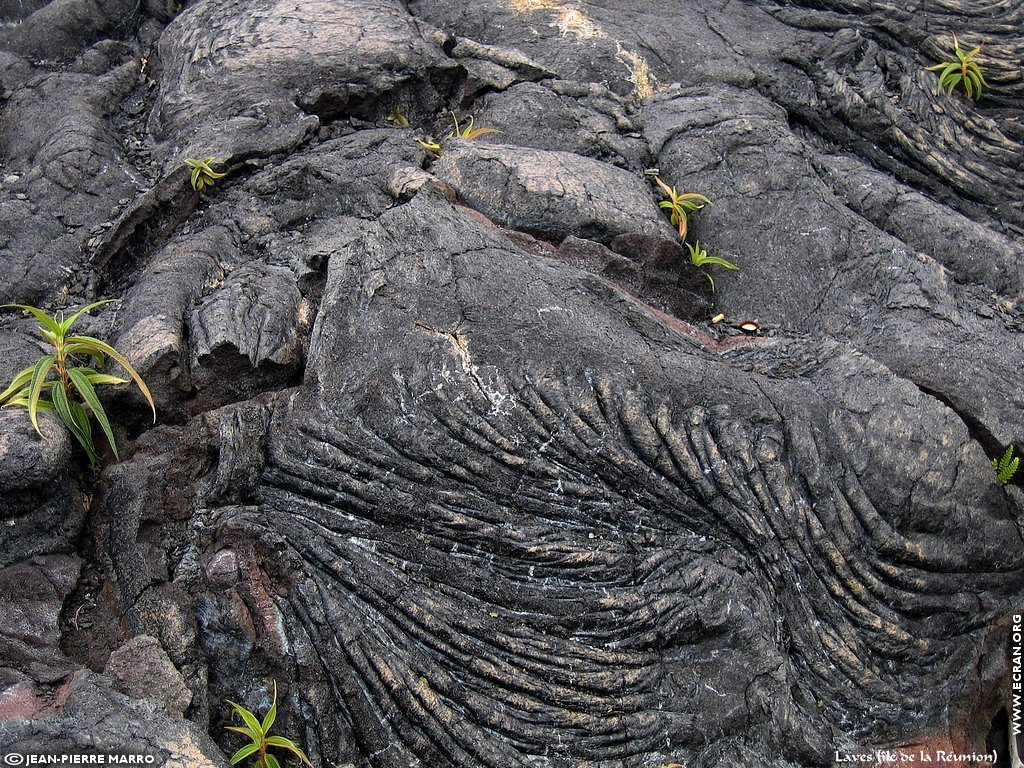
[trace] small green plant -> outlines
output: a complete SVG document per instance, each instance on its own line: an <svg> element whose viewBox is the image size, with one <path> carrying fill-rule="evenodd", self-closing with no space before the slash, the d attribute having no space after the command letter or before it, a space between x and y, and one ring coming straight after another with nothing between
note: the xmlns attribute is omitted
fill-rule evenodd
<svg viewBox="0 0 1024 768"><path fill-rule="evenodd" d="M474 140L480 136L491 133L500 134L503 132L493 128L474 128L474 118L471 116L467 125L463 128L460 127L456 114L451 112L454 124L453 130L447 134L447 137L452 138L456 137L468 140Z"/></svg>
<svg viewBox="0 0 1024 768"><path fill-rule="evenodd" d="M89 336L69 335L72 327L79 317L97 307L117 300L106 300L90 304L64 320L63 313L52 316L33 306L19 305L3 305L18 308L35 317L41 324L38 329L44 340L53 347L53 354L45 355L16 375L6 390L0 394L0 405L27 407L30 420L37 433L42 435L38 422L38 412L42 409L53 409L85 451L91 465L97 465L98 457L92 437L90 412L99 424L116 458L118 454L114 436L106 413L96 393L95 386L127 383L126 379L96 371L104 365L106 356L112 358L127 371L151 406L155 422L156 411L153 399L146 385L124 356L107 343ZM43 399L44 393L50 397L48 401Z"/></svg>
<svg viewBox="0 0 1024 768"><path fill-rule="evenodd" d="M401 109L396 109L386 117L386 121L398 127L410 127L410 122L408 118Z"/></svg>
<svg viewBox="0 0 1024 768"><path fill-rule="evenodd" d="M992 468L996 473L999 484L1004 485L1008 484L1014 477L1019 465L1020 457L1013 457L1014 446L1010 445L1006 449L1002 456L991 460Z"/></svg>
<svg viewBox="0 0 1024 768"><path fill-rule="evenodd" d="M451 111L454 127L442 137L441 142L452 138L459 138L467 140L474 140L483 135L492 133L499 134L504 132L493 128L474 128L474 118L471 116L467 125L461 126L455 113ZM426 150L436 156L440 156L442 149L441 143L432 139L417 139L417 143Z"/></svg>
<svg viewBox="0 0 1024 768"><path fill-rule="evenodd" d="M680 238L685 241L688 228L687 213L699 210L712 202L703 195L695 193L678 193L675 187L671 187L659 178L655 175L654 180L669 199L660 202L659 206L663 209L670 211L670 223L676 227Z"/></svg>
<svg viewBox="0 0 1024 768"><path fill-rule="evenodd" d="M226 729L250 737L251 742L237 750L230 759L230 764L234 765L246 758L254 755L258 756L253 768L281 768L277 758L267 750L270 746L289 750L299 758L302 763L312 768L312 765L301 749L291 740L284 737L268 735L275 721L277 712L276 701L277 690L275 681L271 706L261 722L256 715L239 704L228 701L234 712L245 722L243 727L230 727Z"/></svg>
<svg viewBox="0 0 1024 768"><path fill-rule="evenodd" d="M191 170L191 174L190 178L191 184L196 191L202 193L207 189L213 187L217 179L223 178L226 174L216 172L211 168L210 163L216 159L213 157L208 157L201 160L197 160L192 158L186 158L184 162Z"/></svg>
<svg viewBox="0 0 1024 768"><path fill-rule="evenodd" d="M928 71L941 71L939 75L937 92L945 90L948 96L960 84L968 96L976 100L981 98L983 91L988 85L983 76L980 66L974 59L981 49L980 45L965 54L961 48L955 33L953 34L955 61L947 61L927 68Z"/></svg>
<svg viewBox="0 0 1024 768"><path fill-rule="evenodd" d="M422 148L436 156L440 156L442 149L439 142L432 140L417 139L416 141Z"/></svg>
<svg viewBox="0 0 1024 768"><path fill-rule="evenodd" d="M708 255L706 250L701 247L699 241L694 245L685 243L689 253L691 263L695 266L699 268L705 265L715 265L722 266L729 269L738 270L738 267L722 258ZM715 292L715 284L713 278L708 272L703 272L711 284L712 291Z"/></svg>

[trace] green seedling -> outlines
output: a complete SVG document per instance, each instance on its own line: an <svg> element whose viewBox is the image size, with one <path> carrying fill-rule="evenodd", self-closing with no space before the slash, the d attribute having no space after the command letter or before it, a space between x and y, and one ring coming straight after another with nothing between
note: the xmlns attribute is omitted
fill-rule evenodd
<svg viewBox="0 0 1024 768"><path fill-rule="evenodd" d="M432 139L417 139L417 143L427 151L436 156L440 156L442 149L441 142L455 138L459 138L467 140L474 140L483 135L492 133L499 134L504 133L498 129L488 128L474 128L474 118L471 116L467 125L461 126L455 113L452 111L453 129L446 133L439 142Z"/></svg>
<svg viewBox="0 0 1024 768"><path fill-rule="evenodd" d="M705 249L701 248L699 240L695 246L688 243L685 244L689 252L690 260L693 265L700 268L706 265L718 265L729 269L738 270L738 267L722 258L708 255ZM715 290L715 284L711 275L707 271L703 272L710 282L713 293Z"/></svg>
<svg viewBox="0 0 1024 768"><path fill-rule="evenodd" d="M280 768L279 760L267 749L274 747L288 750L298 757L303 764L313 768L309 760L302 750L291 740L281 736L270 736L269 732L275 721L277 712L276 701L277 690L275 681L272 704L261 722L255 714L239 704L229 701L234 713L240 717L244 724L240 727L228 727L227 730L239 733L248 737L252 741L236 751L229 761L232 766L248 757L257 756L252 768Z"/></svg>
<svg viewBox="0 0 1024 768"><path fill-rule="evenodd" d="M436 156L440 156L442 150L441 145L436 141L432 140L416 139L417 142L422 148Z"/></svg>
<svg viewBox="0 0 1024 768"><path fill-rule="evenodd" d="M1015 475L1019 465L1020 457L1013 457L1014 446L1010 445L1006 449L1002 456L991 460L992 468L996 473L998 481L1000 485L1006 485L1012 480Z"/></svg>
<svg viewBox="0 0 1024 768"><path fill-rule="evenodd" d="M196 191L201 193L208 189L213 187L217 179L223 178L226 174L216 172L211 168L210 163L216 159L213 157L208 157L201 160L197 160L192 158L186 158L184 162L191 170L190 180L193 187Z"/></svg>
<svg viewBox="0 0 1024 768"><path fill-rule="evenodd" d="M386 117L386 121L398 127L410 127L410 121L402 111L401 109L396 109Z"/></svg>
<svg viewBox="0 0 1024 768"><path fill-rule="evenodd" d="M974 59L981 49L980 45L966 53L961 49L955 33L953 33L955 61L947 61L927 68L928 71L941 71L939 75L937 92L946 91L947 95L951 94L958 85L962 85L967 95L976 100L981 98L984 88L988 87L979 64Z"/></svg>
<svg viewBox="0 0 1024 768"><path fill-rule="evenodd" d="M688 228L687 213L699 210L712 202L703 195L695 193L678 193L675 187L671 187L662 181L659 177L655 176L654 180L669 199L660 202L659 206L663 209L670 211L670 222L676 228L680 238L685 241Z"/></svg>
<svg viewBox="0 0 1024 768"><path fill-rule="evenodd" d="M468 123L464 128L460 127L456 114L451 112L454 124L453 130L447 134L447 137L452 138L456 137L468 140L474 140L480 136L491 133L502 134L501 130L490 128L474 128L474 118L471 116Z"/></svg>
<svg viewBox="0 0 1024 768"><path fill-rule="evenodd" d="M71 328L79 317L97 307L117 300L107 300L90 304L64 320L63 313L52 316L33 306L19 305L3 305L20 309L36 318L41 324L38 329L42 337L53 349L53 353L45 355L16 375L6 390L0 394L0 405L27 407L30 420L37 433L41 435L38 419L38 411L53 409L84 450L92 466L99 462L92 436L90 413L99 424L115 457L119 456L108 417L96 393L96 386L127 383L127 379L99 372L108 356L117 362L129 375L151 406L155 422L156 412L154 401L145 383L123 355L108 344L90 336L70 335Z"/></svg>

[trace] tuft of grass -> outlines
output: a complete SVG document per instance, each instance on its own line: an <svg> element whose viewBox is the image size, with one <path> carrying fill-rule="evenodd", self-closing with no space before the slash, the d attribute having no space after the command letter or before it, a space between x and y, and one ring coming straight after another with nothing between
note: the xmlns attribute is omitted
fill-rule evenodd
<svg viewBox="0 0 1024 768"><path fill-rule="evenodd" d="M1015 475L1019 465L1020 457L1013 457L1014 446L1010 445L1006 449L1002 456L991 459L991 465L997 476L997 480L1001 486L1009 483Z"/></svg>
<svg viewBox="0 0 1024 768"><path fill-rule="evenodd" d="M196 191L202 193L206 190L213 187L217 179L223 178L226 174L215 172L209 164L216 159L213 157L208 157L201 160L197 160L192 158L187 158L183 161L191 170L190 180L193 187Z"/></svg>
<svg viewBox="0 0 1024 768"><path fill-rule="evenodd" d="M685 241L688 229L688 213L699 210L712 202L703 195L696 193L678 193L676 188L668 185L655 175L655 181L668 198L659 203L660 208L670 211L670 222L676 228L680 238Z"/></svg>
<svg viewBox="0 0 1024 768"><path fill-rule="evenodd" d="M693 265L699 268L709 265L718 265L729 269L738 270L739 268L735 265L722 258L708 255L706 250L701 247L699 241L695 245L685 244L689 252L690 260ZM712 291L715 292L715 284L713 278L708 272L704 271L705 276L707 277L711 284Z"/></svg>
<svg viewBox="0 0 1024 768"><path fill-rule="evenodd" d="M941 71L939 75L937 92L941 93L944 89L949 96L957 86L962 86L968 97L979 100L988 84L985 80L980 65L974 60L981 49L980 45L966 53L961 48L955 33L953 35L955 60L947 61L925 68L929 71Z"/></svg>
<svg viewBox="0 0 1024 768"><path fill-rule="evenodd" d="M270 736L270 730L275 722L277 713L276 700L277 690L275 681L271 706L261 721L249 710L237 703L228 701L234 713L241 718L243 725L239 727L228 727L227 730L247 736L251 741L237 750L230 759L230 764L234 765L248 757L256 756L256 761L251 768L280 768L280 764L276 756L267 750L274 747L291 751L305 766L313 767L306 755L292 740L281 736Z"/></svg>
<svg viewBox="0 0 1024 768"><path fill-rule="evenodd" d="M8 387L0 395L0 404L6 407L25 407L35 431L42 436L38 422L38 412L42 409L53 409L84 450L92 466L98 464L98 455L92 437L91 414L100 426L115 457L119 458L116 444L108 417L96 392L96 386L127 383L127 379L99 372L109 356L126 371L150 404L155 422L156 412L154 401L145 383L123 355L107 343L89 336L71 335L71 328L79 317L93 309L117 300L105 300L90 304L65 319L61 311L54 317L31 305L3 305L17 308L38 319L40 336L54 349L16 375Z"/></svg>

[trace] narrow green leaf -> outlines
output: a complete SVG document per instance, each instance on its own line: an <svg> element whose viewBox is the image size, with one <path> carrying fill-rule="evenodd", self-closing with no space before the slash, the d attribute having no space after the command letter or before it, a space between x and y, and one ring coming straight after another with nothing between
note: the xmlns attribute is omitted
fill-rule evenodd
<svg viewBox="0 0 1024 768"><path fill-rule="evenodd" d="M28 395L30 387L26 384L21 390L9 396L5 405L13 405L18 400L23 400L27 402Z"/></svg>
<svg viewBox="0 0 1024 768"><path fill-rule="evenodd" d="M6 403L3 407L28 407L29 401L26 395L21 397L13 398ZM37 403L37 408L41 410L51 410L53 407L52 403L40 399Z"/></svg>
<svg viewBox="0 0 1024 768"><path fill-rule="evenodd" d="M0 395L0 404L4 403L7 399L14 396L17 391L25 386L31 380L35 365L30 365L16 375L9 386Z"/></svg>
<svg viewBox="0 0 1024 768"><path fill-rule="evenodd" d="M497 129L489 128L480 128L469 133L466 137L471 140L474 140L480 136L487 134L503 134L503 132Z"/></svg>
<svg viewBox="0 0 1024 768"><path fill-rule="evenodd" d="M114 359L127 371L151 406L154 423L156 420L156 413L155 404L149 389L139 375L124 356L108 344L92 337L84 336L74 336L67 340L68 344L82 345L86 349L93 349Z"/></svg>
<svg viewBox="0 0 1024 768"><path fill-rule="evenodd" d="M83 314L87 313L93 309L100 306L111 303L116 303L121 300L115 299L108 299L92 303L84 307L69 318L60 323L61 332L61 336L64 336L77 319Z"/></svg>
<svg viewBox="0 0 1024 768"><path fill-rule="evenodd" d="M75 421L79 427L79 432L75 435L81 434L80 442L87 454L91 465L95 465L99 463L99 458L94 445L91 435L91 426L88 415L83 406L71 399L68 404Z"/></svg>
<svg viewBox="0 0 1024 768"><path fill-rule="evenodd" d="M83 372L84 374L93 385L113 385L127 383L129 380L108 374L100 373L88 368L80 367L75 369Z"/></svg>
<svg viewBox="0 0 1024 768"><path fill-rule="evenodd" d="M42 436L38 423L37 414L39 398L42 391L45 379L51 370L55 360L55 356L46 356L37 361L33 371L31 382L28 394L28 405L30 420L37 433Z"/></svg>
<svg viewBox="0 0 1024 768"><path fill-rule="evenodd" d="M253 754L258 750L259 746L257 743L252 743L244 746L237 750L228 762L232 765L237 764L237 763Z"/></svg>
<svg viewBox="0 0 1024 768"><path fill-rule="evenodd" d="M51 397L56 412L61 420L76 439L88 451L88 446L91 442L91 435L83 434L82 429L71 410L71 404L64 383L60 381L52 390Z"/></svg>
<svg viewBox="0 0 1024 768"><path fill-rule="evenodd" d="M274 699L270 708L267 712L262 722L261 727L263 734L269 733L270 729L275 722L277 713L276 698L276 683L275 681Z"/></svg>
<svg viewBox="0 0 1024 768"><path fill-rule="evenodd" d="M119 456L112 430L104 409L92 384L86 376L80 369L74 368L68 371L71 380L96 418L102 429L114 454L115 459L119 461Z"/></svg>
<svg viewBox="0 0 1024 768"><path fill-rule="evenodd" d="M105 356L100 350L77 344L65 343L64 348L65 358L71 358L85 356L93 358L94 362L92 369L103 368L106 364Z"/></svg>
<svg viewBox="0 0 1024 768"><path fill-rule="evenodd" d="M59 324L56 319L39 309L33 306L16 304L6 304L2 307L13 307L18 308L32 315L49 330L54 333L59 335L61 333Z"/></svg>
<svg viewBox="0 0 1024 768"><path fill-rule="evenodd" d="M737 266L719 257L707 256L702 261L703 264L712 264L722 266L731 269L736 270L740 269Z"/></svg>
<svg viewBox="0 0 1024 768"><path fill-rule="evenodd" d="M281 768L279 762L275 756L269 753L265 753L264 758L265 763L268 768Z"/></svg>
<svg viewBox="0 0 1024 768"><path fill-rule="evenodd" d="M243 720L248 728L255 734L259 734L260 737L266 736L261 727L260 723L257 719L254 714L239 704L229 701L228 703L232 706L234 710Z"/></svg>
<svg viewBox="0 0 1024 768"><path fill-rule="evenodd" d="M271 736L266 739L266 743L271 746L274 746L290 750L306 764L311 765L307 757L304 753L292 740L278 736Z"/></svg>
<svg viewBox="0 0 1024 768"><path fill-rule="evenodd" d="M980 98L984 84L983 78L975 71L972 69L967 72L967 77L974 85L975 90Z"/></svg>

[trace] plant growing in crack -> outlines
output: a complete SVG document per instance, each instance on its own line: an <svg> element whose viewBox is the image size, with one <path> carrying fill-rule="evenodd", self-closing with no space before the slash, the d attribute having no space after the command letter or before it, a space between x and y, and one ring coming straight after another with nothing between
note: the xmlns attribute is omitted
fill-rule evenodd
<svg viewBox="0 0 1024 768"><path fill-rule="evenodd" d="M279 760L267 749L274 747L288 750L298 757L303 764L313 768L309 760L302 750L290 739L280 736L269 736L270 730L274 724L277 712L276 701L277 689L274 681L272 705L261 721L250 711L239 704L229 701L234 713L240 717L244 724L240 727L228 727L227 730L243 734L249 738L250 742L237 750L230 759L230 764L234 765L250 756L258 756L252 768L280 768Z"/></svg>
<svg viewBox="0 0 1024 768"><path fill-rule="evenodd" d="M988 87L980 67L975 58L981 49L980 45L966 53L960 47L956 34L953 32L954 52L957 60L947 61L925 68L929 71L941 71L939 75L937 93L945 90L949 96L958 85L962 86L969 97L977 100L981 98L984 88Z"/></svg>
<svg viewBox="0 0 1024 768"><path fill-rule="evenodd" d="M453 130L447 134L448 139L457 137L468 140L474 140L480 136L492 133L497 134L502 134L502 131L492 128L474 128L474 118L471 116L465 127L460 127L456 113L451 112L454 124Z"/></svg>
<svg viewBox="0 0 1024 768"><path fill-rule="evenodd" d="M436 157L441 156L442 148L439 142L431 139L417 139L416 141L422 148Z"/></svg>
<svg viewBox="0 0 1024 768"><path fill-rule="evenodd" d="M91 465L95 466L99 459L92 437L90 413L100 426L114 455L118 459L116 443L107 414L96 392L96 386L127 383L127 379L99 372L108 356L124 368L151 406L155 422L156 411L153 399L145 383L123 355L107 343L89 336L71 335L71 328L79 317L93 309L117 300L105 300L88 305L66 319L61 312L54 317L31 305L3 305L18 308L35 317L40 323L38 329L42 337L53 349L53 353L45 355L16 375L9 386L0 395L0 405L26 407L30 420L38 435L43 436L37 420L40 409L53 410L85 451Z"/></svg>
<svg viewBox="0 0 1024 768"><path fill-rule="evenodd" d="M696 193L679 193L674 186L669 186L657 176L654 176L655 181L668 198L659 203L660 208L670 211L670 222L676 228L680 238L685 241L688 229L688 213L699 210L712 202L703 195Z"/></svg>
<svg viewBox="0 0 1024 768"><path fill-rule="evenodd" d="M1012 480L1016 473L1020 462L1020 457L1013 456L1014 450L1014 446L1010 444L1006 449L1002 456L991 459L991 465L997 476L997 480L1000 485L1006 485Z"/></svg>
<svg viewBox="0 0 1024 768"><path fill-rule="evenodd" d="M453 123L453 129L446 133L439 141L432 139L417 139L417 143L427 151L435 156L440 156L442 149L442 142L455 138L459 138L472 141L486 134L503 134L500 130L492 128L474 128L474 119L472 115L465 126L460 125L456 112L451 112Z"/></svg>
<svg viewBox="0 0 1024 768"><path fill-rule="evenodd" d="M735 265L722 258L708 255L706 250L701 247L699 241L694 245L685 243L689 253L691 263L696 267L701 268L706 265L715 265L722 266L729 269L738 270L739 268ZM710 282L713 293L715 290L715 284L711 275L706 271L701 270Z"/></svg>
<svg viewBox="0 0 1024 768"><path fill-rule="evenodd" d="M198 192L203 193L207 188L212 188L217 180L224 177L227 174L215 172L209 164L216 159L213 157L208 157L201 160L197 160L192 158L187 158L183 161L191 170L190 181L193 188Z"/></svg>
<svg viewBox="0 0 1024 768"><path fill-rule="evenodd" d="M404 113L401 108L396 108L384 119L389 123L400 128L405 128L410 126L410 122L408 118Z"/></svg>

